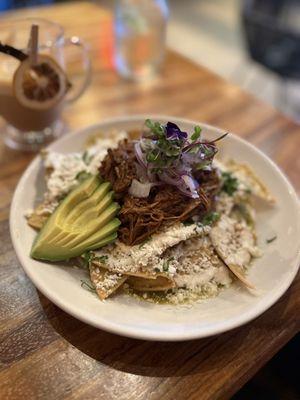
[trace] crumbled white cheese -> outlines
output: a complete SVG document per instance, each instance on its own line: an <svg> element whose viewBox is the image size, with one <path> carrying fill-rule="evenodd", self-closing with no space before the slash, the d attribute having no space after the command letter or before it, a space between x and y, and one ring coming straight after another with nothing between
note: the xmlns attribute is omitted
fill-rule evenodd
<svg viewBox="0 0 300 400"><path fill-rule="evenodd" d="M174 274L178 271L177 270L174 266L170 265L168 271L169 275L171 276L176 275Z"/></svg>
<svg viewBox="0 0 300 400"><path fill-rule="evenodd" d="M47 191L45 194L45 198L48 202L55 201L60 198L66 194L78 183L77 178L78 174L84 171L87 172L88 167L85 163L82 158L82 154L78 153L62 154L54 152L50 152L46 154L44 164L46 168L51 168L52 172L47 180Z"/></svg>
<svg viewBox="0 0 300 400"><path fill-rule="evenodd" d="M153 235L152 240L146 243L142 246L134 246L130 247L120 243L112 246L108 249L96 252L96 256L107 255L106 267L111 271L126 274L133 274L139 272L151 275L159 272L174 280L177 287L173 292L169 302L175 302L175 292L178 296L177 301L180 303L188 300L188 293L193 297L196 293L198 297L203 295L208 296L207 286L210 288L209 292L214 293L218 291L220 286L224 287L229 285L232 281L229 270L218 257L213 247L208 234L210 227L201 228L197 225L184 226L183 224L177 224L168 228L163 232ZM125 247L128 253L123 252ZM119 253L122 247L123 253ZM182 292L180 288L185 288ZM148 300L151 301L151 295Z"/></svg>
<svg viewBox="0 0 300 400"><path fill-rule="evenodd" d="M239 221L231 217L223 215L212 228L209 234L213 244L220 257L222 258L227 265L233 265L245 268L250 264L251 256L258 253L258 251L255 245L255 237L251 229L244 221Z"/></svg>
<svg viewBox="0 0 300 400"><path fill-rule="evenodd" d="M220 214L224 214L229 215L231 212L233 208L235 203L235 199L233 196L229 196L227 193L223 192L222 192L218 195L216 203L216 211Z"/></svg>
<svg viewBox="0 0 300 400"><path fill-rule="evenodd" d="M194 290L188 289L178 288L180 289L175 289L166 295L166 301L175 305L185 303L189 303L208 298L214 297L219 293L220 289L214 282L210 282L201 286L197 286Z"/></svg>
<svg viewBox="0 0 300 400"><path fill-rule="evenodd" d="M177 287L182 287L194 290L196 287L204 285L204 284L209 282L213 279L214 275L214 271L212 267L211 269L204 269L196 274L185 274L179 275L179 274L175 276L175 280Z"/></svg>
<svg viewBox="0 0 300 400"><path fill-rule="evenodd" d="M213 247L210 239L208 235L198 238L193 238L179 244L167 250L163 255L165 259L171 259L176 268L176 273L174 276L174 280L177 286L193 290L213 281L217 284L227 285L231 282L230 273L223 263L217 255Z"/></svg>
<svg viewBox="0 0 300 400"><path fill-rule="evenodd" d="M93 146L89 147L85 152L81 152L64 154L55 152L48 152L44 153L44 165L46 169L50 170L50 174L47 180L47 190L45 194L45 207L51 211L58 205L58 200L64 196L78 184L78 176L82 171L96 176L99 167L102 161L105 157L109 148L115 148L118 144L119 141L127 137L127 133L124 131L113 133L108 137L98 138Z"/></svg>
<svg viewBox="0 0 300 400"><path fill-rule="evenodd" d="M119 283L121 276L120 274L105 274L104 279L102 280L95 281L95 285L96 289L104 290L107 291L113 288Z"/></svg>
<svg viewBox="0 0 300 400"><path fill-rule="evenodd" d="M232 281L228 268L227 268L223 265L224 266L220 266L219 268L215 270L214 277L214 281L219 285L226 286L230 285L230 284Z"/></svg>
<svg viewBox="0 0 300 400"><path fill-rule="evenodd" d="M111 272L106 270L101 270L98 266L90 265L90 274L91 280L95 288L101 299L105 299L107 297L119 287L127 278L120 274Z"/></svg>
<svg viewBox="0 0 300 400"><path fill-rule="evenodd" d="M176 223L176 224L166 227L158 233L153 234L150 240L141 245L128 246L118 240L112 245L95 252L95 256L108 256L107 265L109 265L109 270L122 273L145 271L153 275L156 267L163 271L162 260L158 257L170 247L174 246L180 242L196 236L200 236L208 233L211 227L207 226L203 227L196 224L192 224L187 226L181 223ZM160 264L162 268L158 268Z"/></svg>

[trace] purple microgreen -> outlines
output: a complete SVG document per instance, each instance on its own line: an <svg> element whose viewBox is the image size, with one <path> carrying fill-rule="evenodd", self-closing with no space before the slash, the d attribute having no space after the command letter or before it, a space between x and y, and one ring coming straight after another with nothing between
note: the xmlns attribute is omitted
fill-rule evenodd
<svg viewBox="0 0 300 400"><path fill-rule="evenodd" d="M226 137L229 133L230 132L227 132L225 133L216 139L215 139L211 141L205 143L207 144L214 144L216 142L221 140Z"/></svg>
<svg viewBox="0 0 300 400"><path fill-rule="evenodd" d="M186 132L180 130L180 128L175 124L171 122L168 122L166 126L166 138L169 140L183 140L187 139L188 135Z"/></svg>

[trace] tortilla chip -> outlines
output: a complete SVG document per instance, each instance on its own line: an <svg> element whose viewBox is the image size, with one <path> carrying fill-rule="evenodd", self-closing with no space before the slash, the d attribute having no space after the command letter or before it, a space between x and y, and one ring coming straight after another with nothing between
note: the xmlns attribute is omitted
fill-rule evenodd
<svg viewBox="0 0 300 400"><path fill-rule="evenodd" d="M127 276L119 274L116 274L100 267L91 264L90 269L90 275L91 281L95 287L97 293L100 299L103 300L112 295L116 290L122 286L127 279Z"/></svg>
<svg viewBox="0 0 300 400"><path fill-rule="evenodd" d="M209 235L216 252L225 264L240 281L249 288L255 288L245 277L245 270L249 265L252 258L258 251L255 245L256 238L251 228L244 222L239 221L229 216L223 215L215 224L210 231Z"/></svg>
<svg viewBox="0 0 300 400"><path fill-rule="evenodd" d="M35 229L40 230L43 226L44 224L51 214L50 210L49 212L44 210L44 206L45 205L41 204L40 205L36 207L32 214L30 214L27 218L27 224Z"/></svg>
<svg viewBox="0 0 300 400"><path fill-rule="evenodd" d="M149 272L140 270L141 271L137 271L133 272L129 271L124 272L124 275L130 276L138 278L143 278L155 280L157 278L157 274L153 274ZM107 263L102 263L96 260L92 261L92 263L96 268L97 266L105 270L107 270L115 274L120 272L116 269L110 267L112 266L107 265Z"/></svg>
<svg viewBox="0 0 300 400"><path fill-rule="evenodd" d="M260 199L264 200L268 203L273 204L275 203L275 199L272 195L267 188L248 165L244 164L240 164L232 160L231 160L226 163L226 167L241 181L247 185L251 190L252 195L256 196Z"/></svg>

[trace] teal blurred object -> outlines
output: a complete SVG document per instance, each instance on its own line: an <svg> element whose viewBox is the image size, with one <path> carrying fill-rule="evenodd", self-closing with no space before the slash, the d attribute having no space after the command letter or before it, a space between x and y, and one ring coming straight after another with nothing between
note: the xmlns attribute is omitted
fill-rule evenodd
<svg viewBox="0 0 300 400"><path fill-rule="evenodd" d="M4 11L18 8L42 5L51 4L55 2L54 0L0 0L0 11Z"/></svg>
<svg viewBox="0 0 300 400"><path fill-rule="evenodd" d="M11 1L9 0L1 0L0 3L0 11L4 11L10 8Z"/></svg>

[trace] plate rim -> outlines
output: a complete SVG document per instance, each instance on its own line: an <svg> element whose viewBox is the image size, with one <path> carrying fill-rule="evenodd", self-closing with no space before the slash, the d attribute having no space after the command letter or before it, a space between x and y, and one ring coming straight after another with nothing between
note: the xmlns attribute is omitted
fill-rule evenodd
<svg viewBox="0 0 300 400"><path fill-rule="evenodd" d="M35 287L57 306L67 313L83 322L102 330L115 334L137 339L159 341L180 341L198 339L215 335L234 329L247 323L258 317L262 314L280 299L290 286L298 272L300 265L300 240L299 240L297 257L292 265L293 271L291 271L283 285L271 296L265 298L262 304L258 303L249 310L241 315L232 317L224 322L211 324L201 330L194 332L180 330L179 332L155 332L147 330L143 328L136 329L128 326L123 326L101 318L100 312L97 320L85 315L80 309L74 309L65 304L63 300L55 295L55 292L47 289L47 285L43 286L34 276L31 272L31 268L27 267L26 255L21 251L18 240L14 232L13 221L13 213L17 206L17 199L23 183L36 167L37 169L40 158L39 153L29 164L19 180L14 192L11 204L9 218L9 224L10 234L14 249L22 268ZM123 122L131 122L148 118L162 120L171 120L178 123L199 124L206 129L212 129L221 132L225 132L225 130L216 126L198 121L179 117L160 114L154 114L143 114L127 115L103 119L97 123L69 132L61 138L47 146L46 149L50 149L59 143L67 142L72 135L86 135L106 124L111 124ZM300 218L300 202L296 192L290 181L277 164L258 148L251 143L235 134L230 132L230 136L233 136L235 140L249 147L257 153L274 169L284 182L291 197L297 207L297 219L299 224Z"/></svg>

